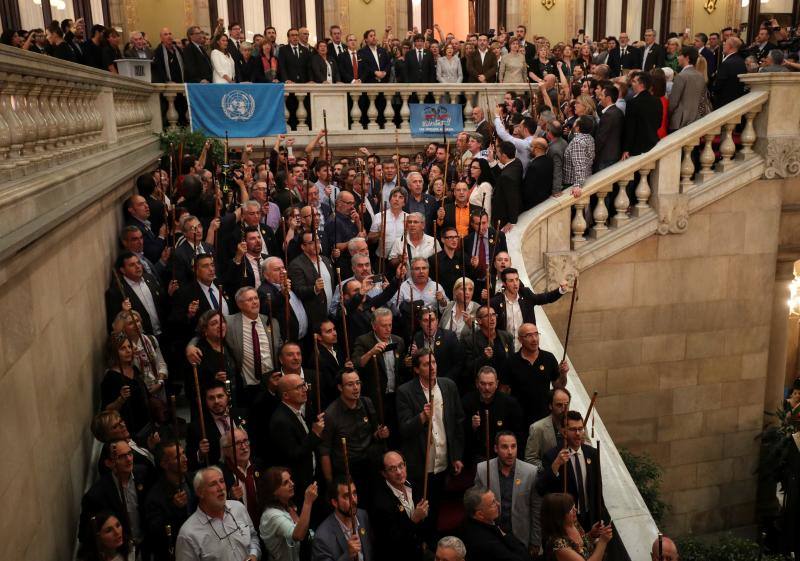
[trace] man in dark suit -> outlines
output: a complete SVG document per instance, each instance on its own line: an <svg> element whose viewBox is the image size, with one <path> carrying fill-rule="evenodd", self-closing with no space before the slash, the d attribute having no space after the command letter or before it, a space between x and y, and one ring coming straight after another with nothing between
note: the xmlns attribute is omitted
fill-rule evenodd
<svg viewBox="0 0 800 561"><path fill-rule="evenodd" d="M270 256L262 264L262 272L263 280L257 291L261 301L261 313L272 316L278 322L282 339L288 341L305 341L312 331L305 308L297 294L290 289L291 282L288 278L283 262L279 257ZM287 289L289 297L288 322L287 326L287 313L285 293Z"/></svg>
<svg viewBox="0 0 800 561"><path fill-rule="evenodd" d="M637 69L641 67L641 51L636 47L630 44L629 37L626 32L621 32L619 36L620 52L620 70L621 74L630 69Z"/></svg>
<svg viewBox="0 0 800 561"><path fill-rule="evenodd" d="M437 210L437 224L440 232L444 228L452 227L456 228L460 235L465 235L469 230L469 225L471 212L480 209L469 203L469 189L465 182L458 182L453 188L453 201L447 202ZM452 289L451 285L448 289Z"/></svg>
<svg viewBox="0 0 800 561"><path fill-rule="evenodd" d="M430 52L424 49L424 36L420 34L414 35L414 48L405 55L405 72L404 81L408 83L431 83L436 82L436 64Z"/></svg>
<svg viewBox="0 0 800 561"><path fill-rule="evenodd" d="M474 150L471 147L470 152L473 153L473 158L477 156L481 150L487 150L491 141L494 130L493 126L487 119L483 108L479 106L473 107L473 120L476 124L476 132L470 134L470 137L475 139L480 145L480 150Z"/></svg>
<svg viewBox="0 0 800 561"><path fill-rule="evenodd" d="M466 266L466 273L475 283L476 288L473 299L479 301L481 289L484 285L487 272L492 278L494 273L494 263L490 263L492 255L507 251L507 244L505 235L502 231L498 233L489 223L488 216L484 213L480 215L473 213L470 220L470 232L463 240L464 248L468 255Z"/></svg>
<svg viewBox="0 0 800 561"><path fill-rule="evenodd" d="M467 550L466 561L482 561L490 559L494 561L526 561L531 558L526 546L510 532L504 533L497 524L500 513L500 502L491 490L481 487L475 486L466 491L463 499L466 512L466 519L459 533Z"/></svg>
<svg viewBox="0 0 800 561"><path fill-rule="evenodd" d="M521 207L521 194L523 171L521 162L515 157L516 149L513 143L509 141L502 141L499 147L499 161L501 165L501 170L498 174L495 187L492 194L492 219L496 224L499 220L500 228L506 233L517 221Z"/></svg>
<svg viewBox="0 0 800 561"><path fill-rule="evenodd" d="M656 35L654 29L647 29L644 34L645 44L642 50L641 59L641 70L648 72L654 68L662 68L665 63L665 52L662 46L655 42Z"/></svg>
<svg viewBox="0 0 800 561"><path fill-rule="evenodd" d="M622 159L645 153L655 146L659 139L657 132L661 125L662 113L662 106L660 101L649 93L651 78L649 72L636 72L631 79L631 85L634 95L626 104L625 124Z"/></svg>
<svg viewBox="0 0 800 561"><path fill-rule="evenodd" d="M715 74L717 67L717 61L716 54L707 46L708 40L708 36L704 33L697 33L694 37L694 46L697 50L698 55L705 57L707 64L707 76L711 77Z"/></svg>
<svg viewBox="0 0 800 561"><path fill-rule="evenodd" d="M759 62L763 61L772 50L778 47L770 41L770 30L766 27L763 24L759 29L755 40L748 50L757 58Z"/></svg>
<svg viewBox="0 0 800 561"><path fill-rule="evenodd" d="M531 142L532 157L524 177L524 185L521 196L522 200L522 212L532 208L548 199L552 193L553 169L553 159L547 154L548 142L543 138L534 138Z"/></svg>
<svg viewBox="0 0 800 561"><path fill-rule="evenodd" d="M162 224L158 231L153 231L150 220L151 212L149 205L145 197L138 195L134 195L126 199L124 206L125 212L125 223L139 228L142 232L144 240L144 254L153 263L157 262L160 258L166 244L167 229L166 224Z"/></svg>
<svg viewBox="0 0 800 561"><path fill-rule="evenodd" d="M729 37L722 46L723 58L718 68L716 76L711 86L714 107L718 108L739 98L745 93L745 86L737 77L741 74L747 74L747 69L744 60L738 52L742 44L737 37Z"/></svg>
<svg viewBox="0 0 800 561"><path fill-rule="evenodd" d="M262 238L260 228L253 226L247 226L244 230L243 240L237 245L236 252L226 268L225 284L229 292L234 293L240 288L247 286L258 289L262 283L262 265L268 257L267 251L262 244Z"/></svg>
<svg viewBox="0 0 800 561"><path fill-rule="evenodd" d="M242 74L244 67L244 59L241 51L242 45L245 41L241 25L237 22L231 22L228 27L229 40L227 49L227 53L230 55L234 62L235 68L235 81L238 82L242 80Z"/></svg>
<svg viewBox="0 0 800 561"><path fill-rule="evenodd" d="M194 470L200 467L213 465L220 461L221 457L220 439L222 435L229 431L231 426L231 419L228 415L229 404L230 400L223 382L215 380L200 390L203 398L204 413L203 417L204 429L199 426L199 418L187 426L186 443L186 453L189 467ZM238 420L234 416L234 421L239 424Z"/></svg>
<svg viewBox="0 0 800 561"><path fill-rule="evenodd" d="M278 77L280 81L287 83L305 83L309 81L310 52L299 43L299 30L295 28L290 28L287 33L288 44L281 47L278 52Z"/></svg>
<svg viewBox="0 0 800 561"><path fill-rule="evenodd" d="M138 257L130 252L123 252L118 257L115 263L115 276L105 294L107 317L107 324L109 331L115 317L123 308L125 301L129 301L131 309L139 313L142 320L142 328L145 333L161 336L167 318L166 303L167 296L162 289L157 279L145 273Z"/></svg>
<svg viewBox="0 0 800 561"><path fill-rule="evenodd" d="M372 543L373 539L368 515L366 511L358 508L358 496L355 484L348 482L342 477L333 482L328 491L329 501L334 510L318 527L315 534L312 550L312 559L322 561L334 561L352 559L367 561L383 561L374 554ZM356 519L355 526L355 533L351 533L354 515Z"/></svg>
<svg viewBox="0 0 800 561"><path fill-rule="evenodd" d="M187 48L183 51L184 79L186 83L208 83L212 82L213 76L213 70L210 58L204 47L201 43L203 35L202 29L198 26L192 26L187 31L187 37L188 41Z"/></svg>
<svg viewBox="0 0 800 561"><path fill-rule="evenodd" d="M622 151L622 135L625 116L616 105L619 93L616 86L609 84L604 86L598 86L596 93L600 103L601 109L599 122L594 133L596 150L593 171L597 172L619 161Z"/></svg>
<svg viewBox="0 0 800 561"><path fill-rule="evenodd" d="M526 41L526 36L527 30L525 25L518 25L516 29L516 35L512 40L518 41L524 53L526 63L528 70L533 66L536 58L536 53L537 53L535 45Z"/></svg>
<svg viewBox="0 0 800 561"><path fill-rule="evenodd" d="M390 451L383 455L382 475L386 483L375 484L371 497L370 516L374 527L376 552L377 558L386 561L405 561L423 558L423 540L421 524L428 515L428 501L421 498L421 489L411 486L407 479L407 468L403 457L399 452Z"/></svg>
<svg viewBox="0 0 800 561"><path fill-rule="evenodd" d="M439 369L439 377L451 379L461 387L463 371L463 355L461 351L461 347L456 334L449 330L440 330L436 310L431 308L423 308L418 319L421 329L414 334L412 341L412 353L417 349L427 348L433 350L437 365L441 365Z"/></svg>
<svg viewBox="0 0 800 561"><path fill-rule="evenodd" d="M163 28L160 33L160 44L155 47L153 59L153 70L152 74L154 83L184 83L184 63L182 51L175 43L171 31L167 28Z"/></svg>
<svg viewBox="0 0 800 561"><path fill-rule="evenodd" d="M116 440L105 444L101 452L103 463L110 470L94 482L81 501L80 522L82 541L88 548L94 545L96 532L92 527L91 518L102 511L111 511L120 522L126 534L137 544L137 548L147 551L147 547L141 547L144 537L144 527L141 512L148 490L134 468L133 456L129 444L123 440ZM132 536L132 526L136 529Z"/></svg>
<svg viewBox="0 0 800 561"><path fill-rule="evenodd" d="M611 36L607 38L608 46L607 56L605 64L609 67L609 78L619 77L621 70L621 54L619 45L615 37Z"/></svg>
<svg viewBox="0 0 800 561"><path fill-rule="evenodd" d="M487 35L481 34L478 39L478 43L477 48L467 60L467 75L464 82L481 83L491 83L496 82L498 64L496 56L489 48L489 44Z"/></svg>
<svg viewBox="0 0 800 561"><path fill-rule="evenodd" d="M262 211L262 204L255 200L250 200L245 203L233 213L226 214L221 220L218 232L219 240L219 248L217 258L217 263L221 277L226 277L227 269L231 266L239 244L244 240L247 228L256 228L261 236L262 250L270 255L278 255L282 253L274 233L270 227L261 223Z"/></svg>
<svg viewBox="0 0 800 561"><path fill-rule="evenodd" d="M567 284L566 280L561 281L560 287L548 292L536 294L529 288L522 286L517 269L509 267L500 272L500 276L503 283L503 291L493 296L490 303L497 314L497 328L508 332L516 338L518 328L524 323L536 324L535 315L535 306L548 304L557 301L567 291Z"/></svg>
<svg viewBox="0 0 800 561"><path fill-rule="evenodd" d="M184 343L189 341L196 331L198 319L207 311L212 309L217 310L221 303L223 315L228 315L234 312L235 308L226 292L222 290L221 283L215 281L216 277L216 270L214 257L210 254L198 255L195 261L194 270L197 274L194 280L182 285L174 295L169 321L177 341L181 335L185 338Z"/></svg>
<svg viewBox="0 0 800 561"><path fill-rule="evenodd" d="M374 29L365 30L363 37L365 44L363 48L358 51L359 69L359 74L360 78L363 83L385 83L389 81L390 58L386 50L378 46L378 40Z"/></svg>
<svg viewBox="0 0 800 561"><path fill-rule="evenodd" d="M174 276L181 286L187 285L191 283L195 277L194 266L196 258L200 255L207 254L214 255L214 247L204 242L203 241L204 230L200 220L192 216L184 219L183 226L184 241L175 249L173 258L175 262L174 265Z"/></svg>
<svg viewBox="0 0 800 561"><path fill-rule="evenodd" d="M361 68L362 62L360 59L360 53L357 48L357 40L354 34L349 34L346 39L347 47L344 51L337 56L337 62L340 74L340 78L343 83L360 83L361 79Z"/></svg>
<svg viewBox="0 0 800 561"><path fill-rule="evenodd" d="M312 483L319 472L318 462L315 456L321 441L321 436L325 425L323 412L319 414L313 423L307 421L304 412L308 398L308 385L298 374L285 374L278 383L278 392L281 402L272 415L269 427L270 442L269 457L271 464L289 467L295 484L295 501L303 497L306 487Z"/></svg>
<svg viewBox="0 0 800 561"><path fill-rule="evenodd" d="M284 374L279 370L273 370L265 379L264 387L255 398L247 414L247 426L250 433L251 446L254 457L264 462L272 456L269 428L274 411L281 405L281 401L278 390L279 382Z"/></svg>
<svg viewBox="0 0 800 561"><path fill-rule="evenodd" d="M304 232L301 239L302 245L302 254L297 257L289 264L288 271L292 289L302 301L311 326L317 325L327 317L327 311L333 295L334 284L336 279L330 260L322 255L319 240L310 232ZM320 268L316 268L318 263Z"/></svg>
<svg viewBox="0 0 800 561"><path fill-rule="evenodd" d="M591 528L597 521L609 519L604 515L605 509L604 505L597 506L597 479L598 453L597 449L583 443L584 420L578 411L567 411L566 426L560 429L566 444L564 448L553 448L546 453L542 461L543 465L542 477L537 481L537 489L540 495L563 492L566 463L567 491L574 499L579 521L584 528Z"/></svg>
<svg viewBox="0 0 800 561"><path fill-rule="evenodd" d="M428 484L430 509L427 521L427 539L431 548L434 544L435 525L438 520L438 513L446 478L449 471L458 476L463 468L464 435L463 430L463 411L456 383L450 379L437 377L437 362L431 349L421 349L412 356L412 366L415 378L398 388L397 409L400 435L402 440L401 448L407 463L409 476L414 486L422 487L424 474L428 473ZM441 421L445 432L433 431L432 435L431 456L426 455L428 432L428 425L432 421L436 427ZM433 404L428 400L433 395Z"/></svg>

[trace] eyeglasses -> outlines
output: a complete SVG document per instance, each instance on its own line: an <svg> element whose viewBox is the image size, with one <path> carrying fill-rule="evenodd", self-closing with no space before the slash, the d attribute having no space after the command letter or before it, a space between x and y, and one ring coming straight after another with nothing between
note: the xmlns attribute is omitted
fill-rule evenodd
<svg viewBox="0 0 800 561"><path fill-rule="evenodd" d="M585 428L583 427L571 427L566 429L567 432L577 433L581 433L585 432Z"/></svg>
<svg viewBox="0 0 800 561"><path fill-rule="evenodd" d="M449 236L444 236L443 239L448 240L459 239L459 236L457 235L447 235Z"/></svg>
<svg viewBox="0 0 800 561"><path fill-rule="evenodd" d="M404 462L398 463L400 464L385 467L385 471L389 472L390 473L396 473L406 468L406 463Z"/></svg>
<svg viewBox="0 0 800 561"><path fill-rule="evenodd" d="M309 386L309 384L305 382L301 382L303 383L299 384L291 389L291 391L300 390L308 390Z"/></svg>
<svg viewBox="0 0 800 561"><path fill-rule="evenodd" d="M245 528L239 525L233 514L230 510L226 508L221 522L223 531L226 531L224 524L225 515L229 515L233 521L236 527L223 535L220 535L217 531L214 525L214 519L209 517L208 520L208 524L212 529L219 541L226 539L238 531L243 537L245 534Z"/></svg>
<svg viewBox="0 0 800 561"><path fill-rule="evenodd" d="M249 447L250 443L249 439L240 439L242 440L237 440L235 444L236 444L237 447ZM224 447L227 448L231 448L232 446L233 445L228 445Z"/></svg>

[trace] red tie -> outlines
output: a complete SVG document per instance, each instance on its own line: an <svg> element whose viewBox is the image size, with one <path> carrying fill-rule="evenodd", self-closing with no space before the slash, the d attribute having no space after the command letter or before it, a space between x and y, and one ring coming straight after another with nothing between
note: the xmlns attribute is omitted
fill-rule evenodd
<svg viewBox="0 0 800 561"><path fill-rule="evenodd" d="M253 350L254 376L259 380L263 372L262 373L262 368L260 346L260 342L256 327L256 319L251 324L251 331Z"/></svg>
<svg viewBox="0 0 800 561"><path fill-rule="evenodd" d="M354 79L357 80L359 79L358 74L358 65L356 53L352 53L351 56L353 68L353 71Z"/></svg>
<svg viewBox="0 0 800 561"><path fill-rule="evenodd" d="M487 251L485 238L481 235L479 245L479 266L481 270L486 271L487 265L486 255Z"/></svg>

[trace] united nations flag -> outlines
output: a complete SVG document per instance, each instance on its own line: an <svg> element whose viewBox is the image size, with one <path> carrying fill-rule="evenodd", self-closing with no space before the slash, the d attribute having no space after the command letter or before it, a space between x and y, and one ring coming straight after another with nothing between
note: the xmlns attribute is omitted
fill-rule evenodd
<svg viewBox="0 0 800 561"><path fill-rule="evenodd" d="M227 133L230 138L253 138L286 133L286 124L284 118L284 84L186 84L187 98L189 103L191 127L192 131L201 131L210 136L223 137Z"/></svg>

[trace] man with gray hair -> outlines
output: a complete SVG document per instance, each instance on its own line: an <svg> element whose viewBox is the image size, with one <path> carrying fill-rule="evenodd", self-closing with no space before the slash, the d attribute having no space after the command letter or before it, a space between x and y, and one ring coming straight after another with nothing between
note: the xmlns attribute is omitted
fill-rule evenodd
<svg viewBox="0 0 800 561"><path fill-rule="evenodd" d="M424 182L422 174L416 171L408 173L406 181L408 196L404 210L409 214L420 213L424 218L423 225L426 231L432 232L433 223L439 205L433 195L427 192L423 192Z"/></svg>
<svg viewBox="0 0 800 561"><path fill-rule="evenodd" d="M177 538L175 557L176 561L197 561L201 560L224 561L258 561L261 557L261 549L257 531L245 506L241 502L226 500L227 490L222 470L217 465L198 470L193 479L193 485L198 501L198 508L181 527Z"/></svg>
<svg viewBox="0 0 800 561"><path fill-rule="evenodd" d="M449 301L445 294L442 286L430 278L430 269L427 257L416 257L411 260L411 268L407 279L399 287L399 299L392 303L395 307L394 312L399 315L404 303L422 301L423 305L443 310L447 305Z"/></svg>
<svg viewBox="0 0 800 561"><path fill-rule="evenodd" d="M759 70L760 73L773 72L787 72L790 70L785 66L783 65L784 59L784 54L782 50L778 49L771 49L768 53L763 64Z"/></svg>
<svg viewBox="0 0 800 561"><path fill-rule="evenodd" d="M368 253L356 253L350 260L351 269L353 274L342 281L343 288L350 280L356 280L360 282L365 296L375 297L381 293L385 287L383 282L376 282L379 280L373 276L370 258ZM335 288L331 304L329 308L329 314L335 316L341 299L338 284ZM366 242L361 238L353 238L352 242L356 240L361 240L366 248Z"/></svg>
<svg viewBox="0 0 800 561"><path fill-rule="evenodd" d="M454 536L445 536L439 540L435 554L435 561L464 561L467 553L466 548L462 540Z"/></svg>
<svg viewBox="0 0 800 561"><path fill-rule="evenodd" d="M496 523L500 513L500 505L494 493L485 487L475 486L466 491L463 499L467 517L460 534L467 549L466 561L482 561L488 559L495 561L528 561L530 557L527 548L511 533L505 533Z"/></svg>
<svg viewBox="0 0 800 561"><path fill-rule="evenodd" d="M129 36L129 41L123 52L125 58L129 58L146 60L150 60L154 57L152 51L149 47L143 33L139 31L132 31Z"/></svg>
<svg viewBox="0 0 800 561"><path fill-rule="evenodd" d="M438 242L431 236L425 233L426 218L419 212L412 212L406 217L407 225L406 236L402 236L395 241L390 250L389 254L389 258L393 266L397 266L401 260L408 262L416 258L423 258L427 259L433 255L441 249Z"/></svg>
<svg viewBox="0 0 800 561"><path fill-rule="evenodd" d="M260 313L270 315L279 323L282 340L301 341L311 332L309 320L301 300L292 289L292 285L283 262L279 257L270 256L261 264L261 272L263 280L257 291L260 298ZM288 327L286 320L286 292L288 292L289 300L289 306Z"/></svg>

